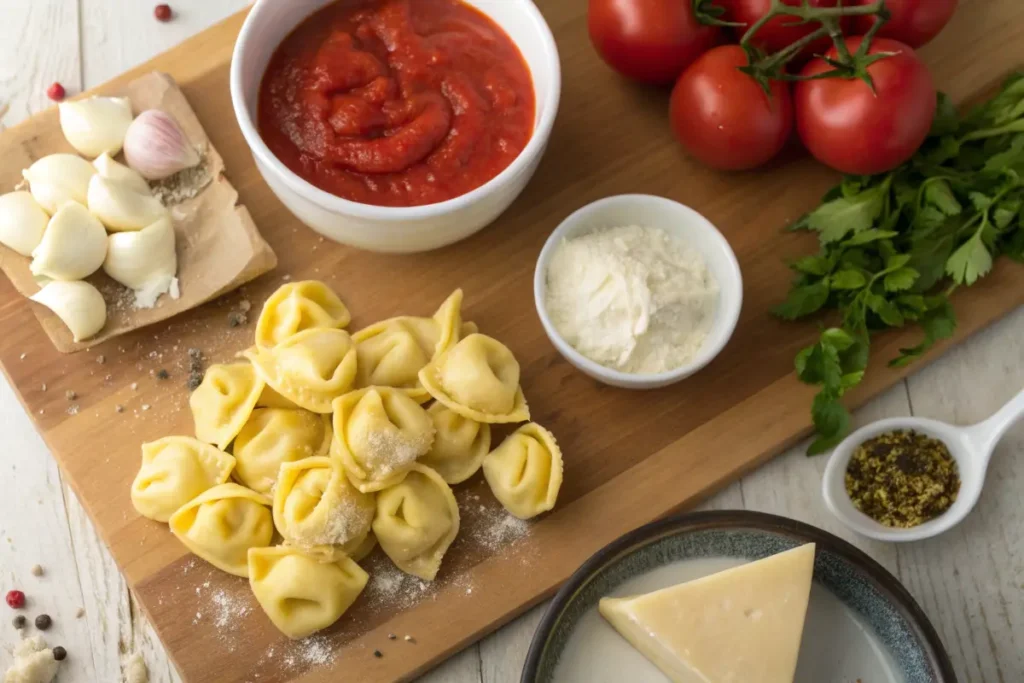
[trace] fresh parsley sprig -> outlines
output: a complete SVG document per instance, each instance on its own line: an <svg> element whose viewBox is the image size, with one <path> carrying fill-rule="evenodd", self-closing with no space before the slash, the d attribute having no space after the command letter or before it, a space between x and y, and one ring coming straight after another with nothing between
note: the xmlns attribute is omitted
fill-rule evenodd
<svg viewBox="0 0 1024 683"><path fill-rule="evenodd" d="M1024 262L1024 232L1021 215L1024 204L1024 74L1011 75L997 95L962 117L942 94L929 139L909 162L889 173L871 177L849 176L826 194L821 205L790 227L818 233L820 249L789 264L796 276L786 300L774 310L782 319L797 320L828 309L838 312L838 325L823 330L818 341L800 352L795 359L796 373L803 382L821 387L811 406L817 436L807 452L814 455L834 447L848 432L850 417L841 400L845 392L860 382L867 368L872 333L916 322L922 330L921 342L903 350L889 364L903 367L927 352L937 341L953 336L957 320L948 296L959 286L969 286L988 273L1001 254Z"/></svg>

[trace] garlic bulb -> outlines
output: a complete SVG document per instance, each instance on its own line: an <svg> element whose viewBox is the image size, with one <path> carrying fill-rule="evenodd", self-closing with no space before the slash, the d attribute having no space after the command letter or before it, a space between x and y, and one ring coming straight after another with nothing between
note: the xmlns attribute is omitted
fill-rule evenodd
<svg viewBox="0 0 1024 683"><path fill-rule="evenodd" d="M64 204L69 201L75 201L85 206L87 202L87 192L89 181L96 173L96 169L87 161L73 154L52 154L36 161L27 169L22 172L23 177L29 182L32 195L43 209L52 216Z"/></svg>
<svg viewBox="0 0 1024 683"><path fill-rule="evenodd" d="M136 306L142 308L151 308L160 295L169 291L171 283L175 276L177 266L174 229L169 218L165 217L139 231L114 233L108 237L107 255L103 265L105 272L116 281L136 291Z"/></svg>
<svg viewBox="0 0 1024 683"><path fill-rule="evenodd" d="M64 282L56 281L47 284L30 299L45 306L55 313L71 331L76 342L92 337L102 329L106 321L106 306L102 296L96 288L87 282L75 281Z"/></svg>
<svg viewBox="0 0 1024 683"><path fill-rule="evenodd" d="M93 97L82 100L59 103L60 124L65 137L75 150L85 156L94 157L103 153L116 154L121 150L128 128L132 122L132 110L130 100L122 97Z"/></svg>
<svg viewBox="0 0 1024 683"><path fill-rule="evenodd" d="M90 181L88 187L88 208L111 231L139 230L155 222L168 213L165 207L156 197L134 191L127 185L110 180L97 174Z"/></svg>
<svg viewBox="0 0 1024 683"><path fill-rule="evenodd" d="M129 166L137 171L148 180L159 180L200 163L201 159L173 117L161 110L149 110L141 112L128 129L124 143L124 153Z"/></svg>
<svg viewBox="0 0 1024 683"><path fill-rule="evenodd" d="M107 235L100 221L81 205L75 202L68 202L52 216L39 244L33 251L30 269L33 274L56 280L69 281L85 278L100 268L105 258L107 249Z"/></svg>
<svg viewBox="0 0 1024 683"><path fill-rule="evenodd" d="M42 239L49 217L29 192L17 191L0 195L0 243L25 256L30 256Z"/></svg>
<svg viewBox="0 0 1024 683"><path fill-rule="evenodd" d="M126 186L139 193L148 195L152 193L148 183L139 173L115 160L107 153L103 153L94 160L93 164L100 176L112 181Z"/></svg>

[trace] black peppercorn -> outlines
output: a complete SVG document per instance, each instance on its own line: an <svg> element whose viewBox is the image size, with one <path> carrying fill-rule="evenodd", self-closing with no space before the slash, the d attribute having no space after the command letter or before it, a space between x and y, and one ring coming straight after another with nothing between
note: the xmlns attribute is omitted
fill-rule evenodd
<svg viewBox="0 0 1024 683"><path fill-rule="evenodd" d="M383 657L383 653L379 650L374 650L374 653L373 653L376 658L381 658Z"/></svg>
<svg viewBox="0 0 1024 683"><path fill-rule="evenodd" d="M19 615L14 618L12 623L15 629L22 629L26 627L27 623L27 618L23 615Z"/></svg>
<svg viewBox="0 0 1024 683"><path fill-rule="evenodd" d="M64 660L67 656L67 652L65 648L61 646L57 646L53 648L53 656L56 661L60 661Z"/></svg>
<svg viewBox="0 0 1024 683"><path fill-rule="evenodd" d="M44 631L48 629L52 624L52 619L49 615L45 614L41 614L35 618L35 626L40 630Z"/></svg>
<svg viewBox="0 0 1024 683"><path fill-rule="evenodd" d="M165 369L161 369L157 371L156 376L157 379L164 380L168 379L170 377L169 372Z"/></svg>

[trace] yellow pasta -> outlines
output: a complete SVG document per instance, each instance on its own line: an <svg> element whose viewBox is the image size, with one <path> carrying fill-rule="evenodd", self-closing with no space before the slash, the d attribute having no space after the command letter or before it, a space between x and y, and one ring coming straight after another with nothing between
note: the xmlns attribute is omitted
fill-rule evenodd
<svg viewBox="0 0 1024 683"><path fill-rule="evenodd" d="M528 519L554 508L563 477L563 461L561 451L551 433L536 423L528 423L518 429L504 440L501 445L485 457L483 463L484 476L495 496L510 513L521 519Z"/></svg>
<svg viewBox="0 0 1024 683"><path fill-rule="evenodd" d="M349 479L362 492L374 492L398 483L418 458L429 451L434 437L433 423L421 405L400 390L387 387L373 387L348 393L334 403L334 436L331 453L343 466Z"/></svg>
<svg viewBox="0 0 1024 683"><path fill-rule="evenodd" d="M260 493L270 494L282 464L315 456L328 455L332 431L328 416L315 414L301 409L256 408L235 439L232 451L237 461L234 474L236 479L248 487Z"/></svg>
<svg viewBox="0 0 1024 683"><path fill-rule="evenodd" d="M355 379L357 357L355 348L347 332L337 329L316 328L302 331L290 337L272 348L259 347L245 351L244 355L251 360L259 376L282 397L304 409L321 414L330 413L332 401L350 390Z"/></svg>
<svg viewBox="0 0 1024 683"><path fill-rule="evenodd" d="M303 330L318 328L344 328L350 322L351 316L346 306L325 283L317 281L301 281L288 283L278 288L266 301L257 322L255 338L257 346L272 347Z"/></svg>
<svg viewBox="0 0 1024 683"><path fill-rule="evenodd" d="M278 630L291 639L304 638L335 623L357 599L368 581L368 574L349 558L343 557L335 562L324 562L289 545L265 548L254 548L248 552L248 573L251 589L261 607Z"/></svg>
<svg viewBox="0 0 1024 683"><path fill-rule="evenodd" d="M194 423L196 437L202 441L213 444L224 451L250 417L265 384L249 363L213 364L207 369L202 382L190 396L189 401Z"/></svg>
<svg viewBox="0 0 1024 683"><path fill-rule="evenodd" d="M418 381L418 373L430 360L453 346L458 340L462 325L461 316L462 290L457 289L445 300L433 317L400 316L376 323L353 334L358 356L356 387L385 386L403 389L416 399L425 400L428 396Z"/></svg>
<svg viewBox="0 0 1024 683"><path fill-rule="evenodd" d="M529 420L529 410L519 383L520 367L510 350L500 342L483 334L473 334L458 342L452 349L440 355L420 371L419 379L431 396L458 414L476 421L486 423L509 423Z"/></svg>
<svg viewBox="0 0 1024 683"><path fill-rule="evenodd" d="M219 484L226 482L235 465L235 458L212 446L189 437L179 436L169 436L142 445L142 465L131 487L131 499L136 510L145 517L161 522L167 522L175 511L203 492Z"/></svg>
<svg viewBox="0 0 1024 683"><path fill-rule="evenodd" d="M448 484L457 484L467 480L477 472L490 449L491 439L491 428L489 424L477 422L458 414L440 402L434 402L427 411L435 426L435 438L430 451L418 461L435 470Z"/></svg>
<svg viewBox="0 0 1024 683"><path fill-rule="evenodd" d="M425 580L433 580L438 572L443 556L458 534L460 520L458 506L452 490L440 476L430 468L417 464L400 483L378 493L373 530L381 547L398 568L405 572Z"/></svg>
<svg viewBox="0 0 1024 683"><path fill-rule="evenodd" d="M282 465L273 500L274 523L286 542L304 549L318 548L323 553L327 547L334 547L349 555L362 545L370 531L375 508L373 496L359 491L349 482L340 464L327 457L312 457Z"/></svg>
<svg viewBox="0 0 1024 683"><path fill-rule="evenodd" d="M263 547L270 545L274 531L269 498L235 483L225 483L208 490L175 512L170 519L170 529L191 552L224 571L242 577L248 574L247 554L250 548Z"/></svg>

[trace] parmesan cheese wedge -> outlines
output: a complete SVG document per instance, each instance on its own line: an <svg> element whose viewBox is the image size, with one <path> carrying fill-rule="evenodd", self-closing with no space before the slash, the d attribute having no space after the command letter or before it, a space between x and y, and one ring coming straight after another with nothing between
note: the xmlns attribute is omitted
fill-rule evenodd
<svg viewBox="0 0 1024 683"><path fill-rule="evenodd" d="M815 545L808 544L779 554L685 583L631 598L603 598L599 605L600 614L625 638L675 683L792 683L795 674L814 568Z"/></svg>

